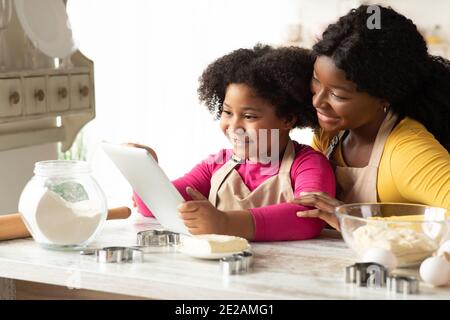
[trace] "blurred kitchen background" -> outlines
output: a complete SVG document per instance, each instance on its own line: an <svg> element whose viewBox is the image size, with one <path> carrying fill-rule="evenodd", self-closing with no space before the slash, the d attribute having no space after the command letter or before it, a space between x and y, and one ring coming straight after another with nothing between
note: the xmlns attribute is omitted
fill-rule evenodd
<svg viewBox="0 0 450 320"><path fill-rule="evenodd" d="M427 39L431 53L450 57L450 0L397 0L387 1L331 0L194 0L67 0L67 9L74 36L82 53L94 62L95 100L96 118L85 126L68 152L58 154L57 144L46 144L0 152L0 214L16 212L20 192L32 174L34 162L53 157L88 160L95 176L107 195L111 206L129 201L131 189L99 147L101 140L113 142L135 142L148 145L157 151L161 165L171 179L184 174L208 155L228 146L216 122L203 106L199 105L196 92L200 74L207 64L224 54L241 47L250 47L259 42L275 45L293 45L310 47L328 24L362 3L389 5L413 20ZM300 142L308 144L312 136L310 130L297 130L291 135Z"/></svg>

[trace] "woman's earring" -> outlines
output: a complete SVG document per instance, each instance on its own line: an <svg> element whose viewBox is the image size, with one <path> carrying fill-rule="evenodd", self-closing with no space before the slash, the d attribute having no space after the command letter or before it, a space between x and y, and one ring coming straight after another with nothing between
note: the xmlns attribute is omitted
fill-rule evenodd
<svg viewBox="0 0 450 320"><path fill-rule="evenodd" d="M386 112L387 114L388 108L388 106L384 106L383 110L385 114Z"/></svg>

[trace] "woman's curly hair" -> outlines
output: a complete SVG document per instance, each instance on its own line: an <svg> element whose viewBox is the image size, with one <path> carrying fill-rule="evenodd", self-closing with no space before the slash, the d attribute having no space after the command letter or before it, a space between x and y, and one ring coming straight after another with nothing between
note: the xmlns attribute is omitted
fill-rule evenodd
<svg viewBox="0 0 450 320"><path fill-rule="evenodd" d="M228 85L233 84L244 84L250 87L255 95L267 101L275 107L276 115L281 118L292 119L296 116L297 120L294 126L300 128L318 126L317 119L312 103L310 84L314 61L310 50L294 47L276 48L266 45L257 44L253 49L238 49L216 60L208 66L199 79L200 84L198 90L199 101L206 105L210 112L216 115L219 119Z"/></svg>
<svg viewBox="0 0 450 320"><path fill-rule="evenodd" d="M401 118L408 117L415 119L423 124L448 151L450 147L450 62L442 57L428 55L426 42L418 31L416 25L409 19L398 13L391 8L377 6L380 10L380 29L368 29L367 21L371 14L367 12L368 6L363 5L351 11L333 24L329 25L322 35L322 39L313 46L313 56L325 55L332 58L338 68L345 72L347 79L355 83L358 89L389 102L391 107Z"/></svg>

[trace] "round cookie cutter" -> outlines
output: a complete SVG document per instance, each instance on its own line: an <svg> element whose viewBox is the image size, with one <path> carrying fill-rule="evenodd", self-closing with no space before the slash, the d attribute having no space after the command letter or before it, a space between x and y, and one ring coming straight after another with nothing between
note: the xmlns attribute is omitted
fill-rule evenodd
<svg viewBox="0 0 450 320"><path fill-rule="evenodd" d="M96 251L97 262L106 263L114 263L131 262L129 261L135 262L137 261L142 262L143 258L143 253L141 250L131 247L105 247Z"/></svg>
<svg viewBox="0 0 450 320"><path fill-rule="evenodd" d="M141 231L137 233L137 246L174 246L180 244L180 234L161 229L153 229L151 230L147 230Z"/></svg>
<svg viewBox="0 0 450 320"><path fill-rule="evenodd" d="M143 254L148 253L153 253L155 248L159 253L158 248L163 249L172 246L177 246L180 242L180 235L176 233L161 229L153 229L151 230L145 230L137 233L137 246L116 246L100 248L86 248L80 251L80 254L85 255L96 255L97 262L106 263L138 262L143 262Z"/></svg>

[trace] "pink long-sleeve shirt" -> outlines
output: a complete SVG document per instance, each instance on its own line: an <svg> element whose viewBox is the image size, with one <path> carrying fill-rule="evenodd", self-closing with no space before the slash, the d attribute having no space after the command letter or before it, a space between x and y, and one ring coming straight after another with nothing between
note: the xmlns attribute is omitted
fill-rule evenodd
<svg viewBox="0 0 450 320"><path fill-rule="evenodd" d="M255 241L301 240L316 237L325 226L325 222L317 218L303 218L297 217L296 212L312 208L288 203L281 203L255 208L248 208L253 217L255 228ZM290 176L295 197L299 196L300 192L311 191L321 191L335 197L335 177L331 166L325 156L308 146L299 144L294 141L296 155L290 171ZM192 200L186 192L186 187L189 186L201 192L205 197L209 196L212 175L225 164L232 154L232 150L224 149L218 153L210 156L198 164L188 173L172 182L186 201ZM239 165L235 168L251 192L267 179L278 173L278 169L271 175L261 174L261 168L264 164L247 162ZM138 196L134 194L135 201L139 212L145 216L152 216L150 211Z"/></svg>

